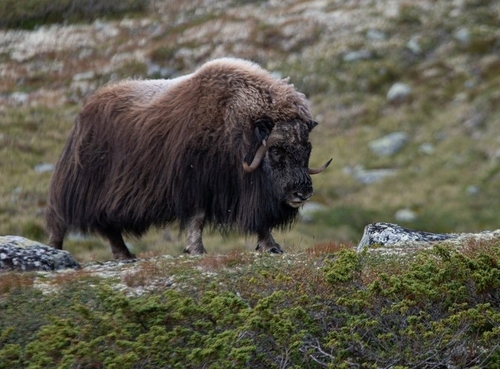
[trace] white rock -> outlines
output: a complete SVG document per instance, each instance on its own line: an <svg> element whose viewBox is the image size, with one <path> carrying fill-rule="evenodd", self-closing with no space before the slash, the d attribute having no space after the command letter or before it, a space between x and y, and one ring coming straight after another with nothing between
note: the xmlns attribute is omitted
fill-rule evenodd
<svg viewBox="0 0 500 369"><path fill-rule="evenodd" d="M449 245L458 249L472 241L476 241L500 240L500 230L490 231L485 231L478 233L434 233L410 229L402 227L396 224L386 223L374 223L366 225L363 235L356 250L360 252L367 248L370 252L374 252L380 254L404 255L416 251L430 248L437 243Z"/></svg>
<svg viewBox="0 0 500 369"><path fill-rule="evenodd" d="M372 184L384 180L385 178L393 176L397 174L397 170L393 169L379 169L367 170L362 167L364 166L356 166L354 167L345 167L344 172L350 175L358 181L359 183L369 185L367 184Z"/></svg>
<svg viewBox="0 0 500 369"><path fill-rule="evenodd" d="M52 172L55 168L55 165L50 163L43 163L36 165L34 168L35 172L40 173L48 172Z"/></svg>
<svg viewBox="0 0 500 369"><path fill-rule="evenodd" d="M375 29L372 29L368 30L366 35L369 40L374 41L383 41L387 39L387 35L383 32Z"/></svg>
<svg viewBox="0 0 500 369"><path fill-rule="evenodd" d="M300 208L299 213L300 218L303 222L308 223L312 221L313 219L314 214L318 212L324 211L328 208L324 205L316 202L307 202Z"/></svg>
<svg viewBox="0 0 500 369"><path fill-rule="evenodd" d="M387 100L390 102L403 102L407 100L410 96L412 92L412 87L404 83L398 82L397 82L390 88L387 94Z"/></svg>
<svg viewBox="0 0 500 369"><path fill-rule="evenodd" d="M430 143L425 143L421 144L418 150L419 153L423 154L430 155L434 154L435 150L434 146Z"/></svg>
<svg viewBox="0 0 500 369"><path fill-rule="evenodd" d="M413 221L417 219L417 214L413 211L410 209L404 208L406 209L402 209L398 210L395 214L395 217L396 221L401 222L409 222Z"/></svg>
<svg viewBox="0 0 500 369"><path fill-rule="evenodd" d="M406 45L407 48L413 53L418 55L419 54L422 52L421 46L416 38L412 38Z"/></svg>
<svg viewBox="0 0 500 369"><path fill-rule="evenodd" d="M409 138L407 133L403 132L394 132L387 135L369 142L368 145L372 152L379 156L389 156L394 154L401 150L407 142Z"/></svg>
<svg viewBox="0 0 500 369"><path fill-rule="evenodd" d="M372 56L371 52L370 52L366 50L360 50L356 51L352 51L347 53L343 56L343 61L346 62L353 62L361 60L366 60L371 58Z"/></svg>
<svg viewBox="0 0 500 369"><path fill-rule="evenodd" d="M28 93L20 92L13 92L10 96L10 100L11 100L16 104L23 105L28 101L29 95Z"/></svg>
<svg viewBox="0 0 500 369"><path fill-rule="evenodd" d="M89 72L84 72L75 74L72 79L74 80L72 81L80 81L87 80L95 78L95 72L93 71L87 71Z"/></svg>
<svg viewBox="0 0 500 369"><path fill-rule="evenodd" d="M461 28L456 31L455 30L454 36L455 40L456 40L462 45L468 45L470 41L471 37L471 35L469 29L464 27L465 28Z"/></svg>
<svg viewBox="0 0 500 369"><path fill-rule="evenodd" d="M472 185L468 187L467 187L466 191L467 195L471 196L476 195L480 193L480 188L478 186Z"/></svg>

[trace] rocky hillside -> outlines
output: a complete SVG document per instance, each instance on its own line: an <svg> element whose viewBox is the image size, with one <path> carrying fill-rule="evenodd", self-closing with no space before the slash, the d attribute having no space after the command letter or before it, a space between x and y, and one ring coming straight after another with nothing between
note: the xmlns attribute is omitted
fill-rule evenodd
<svg viewBox="0 0 500 369"><path fill-rule="evenodd" d="M61 149L83 96L109 81L125 78L168 78L190 72L205 61L219 56L235 56L253 60L283 77L290 76L292 82L309 97L313 111L320 124L312 134L313 146L311 165L319 165L332 156L334 160L328 171L315 178L315 202L320 211L310 215L291 232L279 234L277 238L285 247L294 250L330 240L358 242L365 224L378 221L403 223L409 227L436 232L468 232L499 228L497 184L500 173L500 47L500 3L486 0L420 1L302 1L216 1L208 0L172 1L154 0L146 12L115 19L100 19L69 24L47 24L31 30L9 29L0 30L0 222L0 234L16 234L44 241L43 216L50 173ZM152 233L143 241L131 241L136 250L163 248L167 237L172 245L168 252L179 253L182 247L174 229L172 234ZM102 257L94 249L100 242L73 235L68 246L86 250L82 258ZM225 242L229 247L252 248L254 241L230 236ZM220 250L220 238L216 235L206 243L209 249Z"/></svg>

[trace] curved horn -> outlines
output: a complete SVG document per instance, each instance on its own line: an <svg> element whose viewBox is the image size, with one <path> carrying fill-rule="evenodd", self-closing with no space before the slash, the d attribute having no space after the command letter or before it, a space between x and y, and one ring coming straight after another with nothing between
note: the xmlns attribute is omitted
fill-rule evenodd
<svg viewBox="0 0 500 369"><path fill-rule="evenodd" d="M329 165L331 162L333 158L329 159L324 165L319 168L308 168L308 171L310 175L318 174L325 170Z"/></svg>
<svg viewBox="0 0 500 369"><path fill-rule="evenodd" d="M263 140L261 145L257 151L253 159L251 164L249 166L244 160L243 163L243 168L245 172L250 173L254 171L254 170L258 168L264 158L268 148L265 140Z"/></svg>

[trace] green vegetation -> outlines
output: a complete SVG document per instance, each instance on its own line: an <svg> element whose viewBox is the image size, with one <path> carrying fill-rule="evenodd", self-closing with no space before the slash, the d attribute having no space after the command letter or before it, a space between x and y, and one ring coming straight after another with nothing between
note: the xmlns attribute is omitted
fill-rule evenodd
<svg viewBox="0 0 500 369"><path fill-rule="evenodd" d="M3 0L0 4L0 27L19 28L32 29L39 25L50 23L56 23L82 21L91 21L101 17L116 17L126 13L137 12L144 12L149 7L149 0Z"/></svg>
<svg viewBox="0 0 500 369"><path fill-rule="evenodd" d="M496 243L471 243L459 252L440 246L407 259L392 257L382 259L333 245L311 249L297 256L273 257L234 253L224 256L187 259L181 270L177 261L153 260L136 273L125 278L128 285L149 284L174 274L178 282L166 290L160 289L133 298L113 288L114 283L90 278L77 273L60 276L57 293L44 294L27 283L15 282L9 293L0 297L0 368L65 368L82 367L105 368L352 368L416 368L455 367L494 368L500 364L500 244ZM3 284L10 278L6 274Z"/></svg>

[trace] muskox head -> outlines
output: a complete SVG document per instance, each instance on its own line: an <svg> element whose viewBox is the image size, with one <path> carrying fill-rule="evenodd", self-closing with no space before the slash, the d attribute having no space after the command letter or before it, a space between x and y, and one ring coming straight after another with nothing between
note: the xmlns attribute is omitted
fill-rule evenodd
<svg viewBox="0 0 500 369"><path fill-rule="evenodd" d="M309 168L309 160L312 146L309 140L309 133L318 123L310 119L305 121L299 118L290 121L274 124L268 117L255 121L254 137L260 144L252 159L248 160L252 164L247 164L247 159L243 163L244 172L251 173L260 168L270 180L281 202L293 208L298 208L311 198L313 192L312 182L310 175L322 172L330 164L331 159L319 168Z"/></svg>

